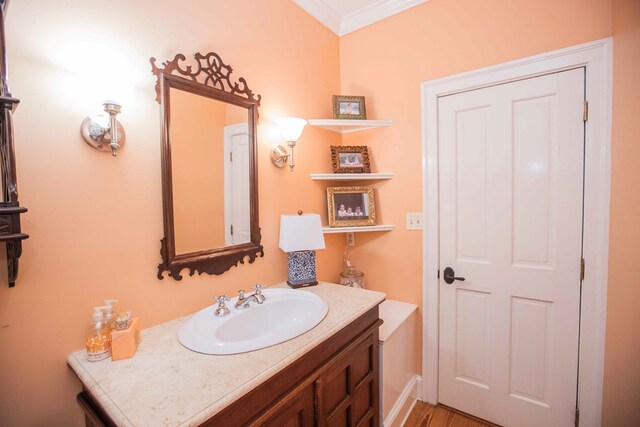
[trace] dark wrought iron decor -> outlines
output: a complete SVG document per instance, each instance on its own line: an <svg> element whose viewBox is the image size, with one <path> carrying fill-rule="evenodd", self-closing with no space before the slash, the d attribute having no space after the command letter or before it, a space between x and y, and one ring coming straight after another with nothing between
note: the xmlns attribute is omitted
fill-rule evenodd
<svg viewBox="0 0 640 427"><path fill-rule="evenodd" d="M219 275L239 264L244 264L247 257L250 264L258 257L264 256L259 224L258 202L257 153L256 128L261 97L248 88L245 78L240 78L236 81L231 80L232 67L224 63L217 53L210 52L206 54L196 53L194 57L196 61L196 66L180 64L187 60L183 54L176 54L174 59L163 63L161 68L156 65L156 58L150 58L152 73L156 75L156 100L160 103L162 111L162 183L164 231L165 235L161 240L161 251L162 261L158 266L157 278L162 279L165 271L169 271L169 276L176 280L182 280L181 270L187 268L191 277L195 272ZM184 254L176 254L173 200L173 186L171 152L170 111L170 88L186 91L248 109L249 153L250 242Z"/></svg>
<svg viewBox="0 0 640 427"><path fill-rule="evenodd" d="M12 97L8 84L7 61L5 37L5 21L9 0L0 0L2 11L0 18L0 158L0 171L2 179L2 198L0 202L0 242L6 242L6 249L8 280L9 287L13 287L17 279L19 266L19 259L22 253L22 240L27 239L28 235L21 232L20 214L26 212L27 208L19 206L13 133L13 120L12 115L20 101Z"/></svg>

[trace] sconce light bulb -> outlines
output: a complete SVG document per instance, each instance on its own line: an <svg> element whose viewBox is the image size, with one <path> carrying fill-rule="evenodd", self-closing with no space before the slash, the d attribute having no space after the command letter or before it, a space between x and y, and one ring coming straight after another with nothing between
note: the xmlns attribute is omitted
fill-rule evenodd
<svg viewBox="0 0 640 427"><path fill-rule="evenodd" d="M287 142L289 146L295 145L296 142L300 137L307 122L305 119L298 118L292 117L285 117L274 120L278 126L283 137Z"/></svg>

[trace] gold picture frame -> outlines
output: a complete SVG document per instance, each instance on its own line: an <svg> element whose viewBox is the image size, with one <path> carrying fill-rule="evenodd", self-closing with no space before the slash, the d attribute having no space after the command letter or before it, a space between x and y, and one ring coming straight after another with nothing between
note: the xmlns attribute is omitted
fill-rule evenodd
<svg viewBox="0 0 640 427"><path fill-rule="evenodd" d="M365 96L355 96L333 95L333 115L335 119L366 120Z"/></svg>
<svg viewBox="0 0 640 427"><path fill-rule="evenodd" d="M371 170L367 146L331 146L331 152L333 171L335 173L370 173Z"/></svg>
<svg viewBox="0 0 640 427"><path fill-rule="evenodd" d="M351 186L347 187L327 187L327 194L328 220L329 227L340 227L371 226L376 224L375 217L375 205L374 190L372 186Z"/></svg>

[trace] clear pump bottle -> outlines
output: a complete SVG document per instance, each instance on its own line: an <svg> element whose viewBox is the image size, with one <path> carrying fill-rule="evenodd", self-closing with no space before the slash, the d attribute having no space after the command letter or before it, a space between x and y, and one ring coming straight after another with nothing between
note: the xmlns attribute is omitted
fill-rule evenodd
<svg viewBox="0 0 640 427"><path fill-rule="evenodd" d="M102 310L106 310L107 306L94 307L94 311L92 317L92 321L87 330L86 341L86 345L87 357L89 361L98 361L110 357L111 353L111 346L108 328L105 324Z"/></svg>
<svg viewBox="0 0 640 427"><path fill-rule="evenodd" d="M104 300L104 313L103 317L104 325L108 330L109 333L115 329L115 322L117 317L114 310L114 304L119 301L115 299Z"/></svg>

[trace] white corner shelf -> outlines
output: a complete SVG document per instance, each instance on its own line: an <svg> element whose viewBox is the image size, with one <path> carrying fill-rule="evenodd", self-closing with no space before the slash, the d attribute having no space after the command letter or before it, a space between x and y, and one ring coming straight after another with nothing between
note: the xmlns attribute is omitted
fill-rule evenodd
<svg viewBox="0 0 640 427"><path fill-rule="evenodd" d="M342 233L363 232L389 231L390 231L395 229L395 225L375 225L373 226L367 226L345 227L323 227L323 233L328 234Z"/></svg>
<svg viewBox="0 0 640 427"><path fill-rule="evenodd" d="M338 119L309 119L307 124L314 126L323 128L335 132L344 134L354 132L366 130L379 127L392 126L392 120L360 120Z"/></svg>
<svg viewBox="0 0 640 427"><path fill-rule="evenodd" d="M310 173L310 179L318 181L347 181L370 180L385 180L392 179L395 175L392 173L343 173L345 174L337 173Z"/></svg>

